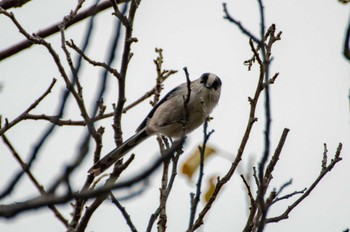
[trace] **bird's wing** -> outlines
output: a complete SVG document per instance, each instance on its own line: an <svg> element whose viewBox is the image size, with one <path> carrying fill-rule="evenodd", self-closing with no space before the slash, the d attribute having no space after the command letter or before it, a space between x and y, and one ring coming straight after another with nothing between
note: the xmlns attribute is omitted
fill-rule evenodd
<svg viewBox="0 0 350 232"><path fill-rule="evenodd" d="M145 128L147 124L148 119L152 118L154 113L160 105L171 98L176 95L176 92L186 83L184 83L176 87L166 94L152 109L148 114L144 120L141 123L136 130L136 132L138 132Z"/></svg>

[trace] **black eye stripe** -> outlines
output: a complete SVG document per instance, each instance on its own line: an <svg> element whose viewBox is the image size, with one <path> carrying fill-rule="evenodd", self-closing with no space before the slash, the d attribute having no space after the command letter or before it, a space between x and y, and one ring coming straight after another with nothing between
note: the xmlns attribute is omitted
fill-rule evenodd
<svg viewBox="0 0 350 232"><path fill-rule="evenodd" d="M209 74L206 73L202 75L200 83L206 83L208 79Z"/></svg>
<svg viewBox="0 0 350 232"><path fill-rule="evenodd" d="M208 88L212 88L216 90L221 87L222 84L221 79L214 74L208 73L204 73L200 78L200 83L207 87ZM210 76L210 81L209 79Z"/></svg>

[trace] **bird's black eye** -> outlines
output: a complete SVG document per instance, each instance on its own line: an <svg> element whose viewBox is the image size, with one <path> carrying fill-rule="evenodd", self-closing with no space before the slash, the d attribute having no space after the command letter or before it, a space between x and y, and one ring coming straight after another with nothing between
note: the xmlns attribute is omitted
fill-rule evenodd
<svg viewBox="0 0 350 232"><path fill-rule="evenodd" d="M206 73L201 76L201 80L200 83L205 83L203 84L207 83L208 78L209 74L207 73Z"/></svg>

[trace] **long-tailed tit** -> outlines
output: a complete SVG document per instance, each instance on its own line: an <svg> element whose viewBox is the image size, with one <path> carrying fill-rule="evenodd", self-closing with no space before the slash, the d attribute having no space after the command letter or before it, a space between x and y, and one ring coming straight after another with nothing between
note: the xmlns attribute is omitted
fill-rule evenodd
<svg viewBox="0 0 350 232"><path fill-rule="evenodd" d="M188 83L183 83L169 92L166 96L161 99L158 104L154 107L136 130L136 134L127 140L120 146L114 149L90 168L88 172L96 176L103 172L120 159L130 150L149 137L156 134L161 134L171 138L179 138L191 132L203 124L219 101L222 83L219 77L211 73L204 73L201 77L191 82L190 83L190 94L187 104L184 103L188 96Z"/></svg>

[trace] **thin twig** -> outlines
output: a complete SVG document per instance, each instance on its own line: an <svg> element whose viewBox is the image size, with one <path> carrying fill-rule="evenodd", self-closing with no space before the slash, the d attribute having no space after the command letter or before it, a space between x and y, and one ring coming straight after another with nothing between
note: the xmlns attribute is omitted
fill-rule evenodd
<svg viewBox="0 0 350 232"><path fill-rule="evenodd" d="M102 73L97 94L95 98L94 105L91 113L92 117L98 116L102 116L106 108L103 103L103 97L106 89L108 73L108 68ZM114 34L111 39L112 44L108 47L109 51L109 54L107 62L104 67L108 67L110 71L111 69L113 74L118 77L119 73L115 70L110 68L111 63L113 62L116 56L118 46L118 42L120 38L121 32L121 25L120 21L115 21L115 27ZM85 214L83 219L79 225L77 224L81 216L81 211L86 201L82 199L77 199L75 206L75 213L73 218L70 224L72 228L76 228L78 226L78 228L81 229L87 224L89 217L93 214ZM97 162L99 160L102 148L102 140L101 136L97 138L95 137L96 148L94 154L94 162ZM90 175L88 175L85 183L81 191L86 191L90 186L94 178ZM99 196L94 202L95 210L103 202L105 198ZM85 137L82 141L82 146L88 146L91 137L88 132ZM71 44L72 44L75 49L84 59L88 59L83 52L78 47L74 45L73 40ZM123 13L127 12L128 4L123 5ZM100 128L99 134L102 135L104 131L104 128ZM92 206L88 212L94 212L93 208ZM109 181L110 185L113 182ZM128 161L131 162L132 158ZM111 180L117 180L115 178Z"/></svg>
<svg viewBox="0 0 350 232"><path fill-rule="evenodd" d="M171 191L174 184L175 179L177 174L177 167L180 155L183 153L181 147L179 147L174 156L171 160L172 160L172 169L169 181L163 194L163 201L165 202L167 201ZM159 206L156 210L151 216L149 220L148 225L146 230L147 232L151 232L152 231L152 227L154 223L160 214L161 212L161 205L159 205Z"/></svg>
<svg viewBox="0 0 350 232"><path fill-rule="evenodd" d="M20 165L22 169L26 174L31 181L38 190L43 197L47 194L44 188L38 181L34 176L30 170L30 169L26 163L22 160L20 156L10 142L4 133L2 136L1 136L4 142L8 147L15 158ZM48 207L54 214L58 219L60 221L67 227L68 227L68 222L55 206L53 204L49 204Z"/></svg>
<svg viewBox="0 0 350 232"><path fill-rule="evenodd" d="M132 56L131 51L131 46L133 42L137 42L137 39L132 37L133 29L134 18L138 7L138 3L136 0L132 0L131 3L128 16L128 26L125 26L125 31L124 44L122 58L120 67L119 72L120 74L120 78L118 78L118 101L115 109L113 121L114 137L116 145L119 146L123 143L122 133L122 129L121 122L124 105L126 101L125 92L125 83L128 67L129 62Z"/></svg>
<svg viewBox="0 0 350 232"><path fill-rule="evenodd" d="M32 0L2 0L0 3L0 7L5 8L3 9L8 9L12 8L21 7L25 4L31 1Z"/></svg>
<svg viewBox="0 0 350 232"><path fill-rule="evenodd" d="M168 196L166 195L166 191L168 184L168 176L170 160L164 160L163 164L163 168L161 180L159 207L159 219L157 225L157 231L160 232L165 232L166 230L167 220L167 216L166 209ZM169 143L163 143L161 136L157 136L157 139L160 147L160 151L162 156L166 154L166 150L169 149L168 144ZM167 148L164 147L166 146Z"/></svg>
<svg viewBox="0 0 350 232"><path fill-rule="evenodd" d="M94 5L85 10L78 13L75 17L70 20L66 27L67 28L85 19L98 13L111 7L111 2L108 0L105 1L96 6ZM17 54L17 53L22 51L27 48L31 47L33 45L32 41L27 39L17 43L1 51L0 52L0 61L13 55ZM35 33L33 33L39 37L44 38L45 38L58 32L59 32L59 28L58 26L62 24L62 20L61 22L56 23L49 27L40 30ZM118 0L118 4L123 3L129 1L127 0Z"/></svg>
<svg viewBox="0 0 350 232"><path fill-rule="evenodd" d="M343 45L343 55L344 55L346 59L350 61L350 20L347 27L347 28L345 37Z"/></svg>
<svg viewBox="0 0 350 232"><path fill-rule="evenodd" d="M93 202L92 202L90 206L87 207L80 221L76 226L76 228L73 228L75 232L84 232L93 214L100 205L106 200L108 196L112 192L108 191L97 195ZM120 160L116 162L115 168L110 176L106 181L102 188L108 188L114 184L119 177L122 172L128 167L133 160L135 156L131 156L124 164ZM89 191L89 190L82 189L81 193ZM76 199L79 200L87 200L85 199Z"/></svg>
<svg viewBox="0 0 350 232"><path fill-rule="evenodd" d="M221 189L231 178L242 158L244 151L246 145L250 136L250 134L254 124L257 120L255 114L256 108L260 95L263 90L263 82L264 80L262 75L260 75L253 98L248 98L250 105L250 111L248 120L246 128L238 150L237 155L234 161L233 161L229 170L223 178L219 179L217 183L213 193L211 197L199 214L199 215L191 228L187 230L188 232L193 231L200 227L203 223L204 216L207 214Z"/></svg>
<svg viewBox="0 0 350 232"><path fill-rule="evenodd" d="M116 77L119 78L119 75L118 70L115 69L111 67L107 64L103 62L98 62L91 59L81 50L76 46L73 40L69 40L71 41L67 41L66 44L68 46L75 50L78 54L82 56L84 59L85 60L94 66L98 66L102 67L112 74Z"/></svg>
<svg viewBox="0 0 350 232"><path fill-rule="evenodd" d="M342 145L340 142L335 153L334 157L326 168L320 172L319 176L316 179L306 191L291 205L279 216L266 219L266 223L274 223L288 218L289 217L289 213L305 199L315 188L327 173L331 171L334 166L340 161L343 159L340 156L342 149Z"/></svg>
<svg viewBox="0 0 350 232"><path fill-rule="evenodd" d="M327 145L328 144L324 143L324 148L323 157L321 165L321 171L325 170L327 166L327 161L328 157L327 156L328 152Z"/></svg>
<svg viewBox="0 0 350 232"><path fill-rule="evenodd" d="M227 8L227 4L226 3L222 3L223 7L224 15L224 19L226 19L230 22L236 25L241 31L244 34L254 41L256 43L260 45L262 45L263 42L264 41L259 39L249 31L237 20L232 17L229 13Z"/></svg>
<svg viewBox="0 0 350 232"><path fill-rule="evenodd" d="M109 195L111 198L111 200L116 206L122 214L127 223L127 224L132 232L137 232L137 230L131 219L129 214L128 214L126 210L115 197L111 191Z"/></svg>
<svg viewBox="0 0 350 232"><path fill-rule="evenodd" d="M12 121L7 123L2 127L0 127L0 136L2 135L9 129L21 121L27 118L30 111L32 110L39 105L39 104L51 91L57 80L54 77L51 83L45 92L26 109L22 114L17 117Z"/></svg>
<svg viewBox="0 0 350 232"><path fill-rule="evenodd" d="M183 147L185 140L185 136L176 141L168 151L166 155L157 159L149 168L147 168L142 172L127 180L119 182L110 186L106 186L91 190L80 192L71 192L67 194L59 195L52 194L48 194L43 197L38 197L14 204L7 204L0 205L0 217L4 217L8 218L16 216L16 215L25 211L40 208L52 204L64 204L69 201L73 199L87 199L95 197L100 195L105 194L112 190L128 188L144 180L148 177L162 164L165 159L171 159L176 151L182 147Z"/></svg>
<svg viewBox="0 0 350 232"><path fill-rule="evenodd" d="M190 216L188 229L190 229L193 225L196 215L198 205L200 201L201 191L202 181L204 174L204 159L206 146L208 141L214 130L212 130L208 132L207 133L208 121L206 120L203 126L203 141L202 146L198 148L200 152L200 159L199 170L198 179L196 185L196 192L195 194L191 194L191 203Z"/></svg>

